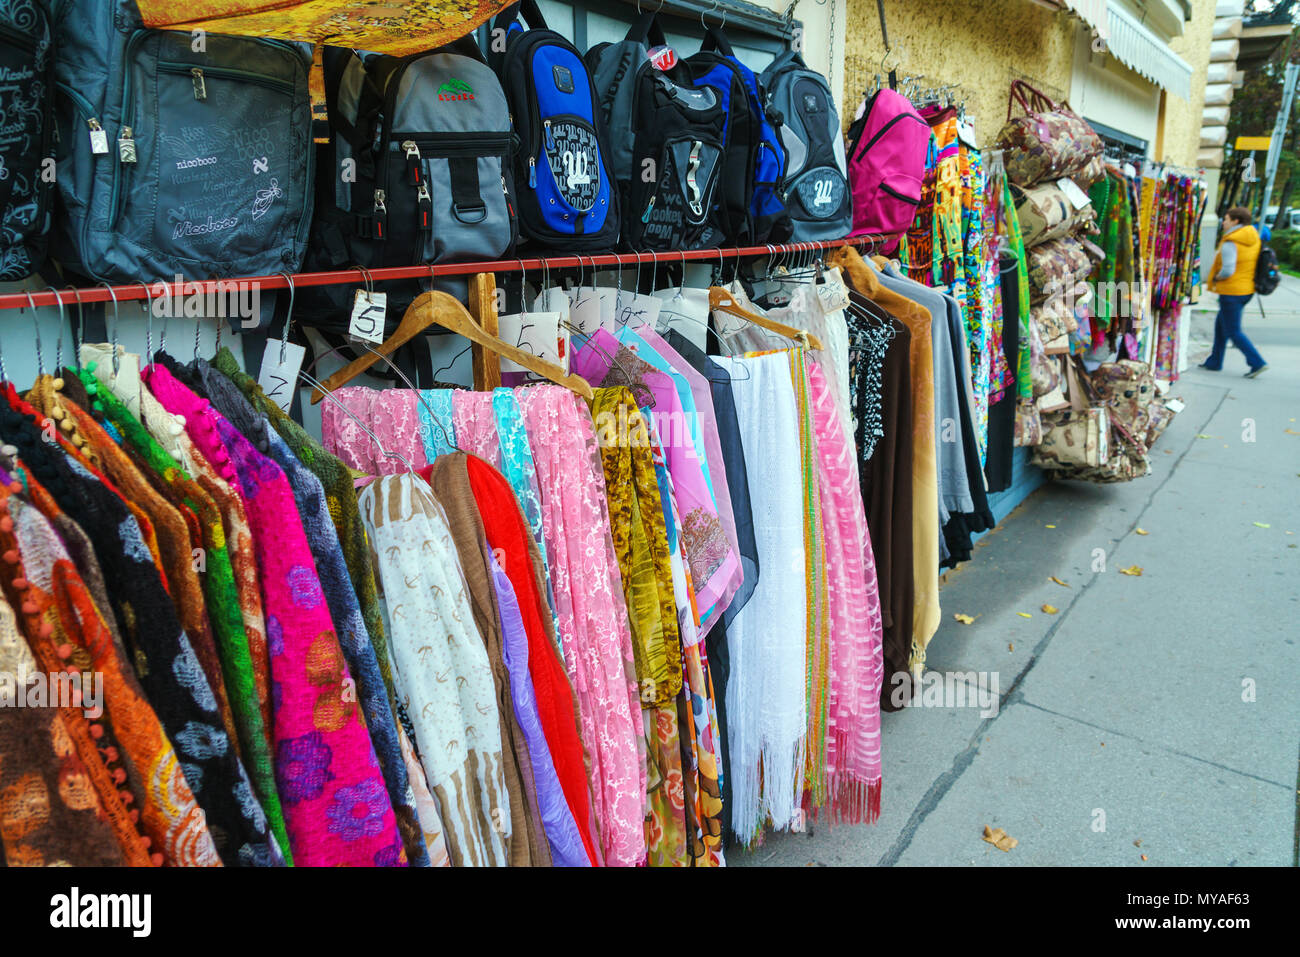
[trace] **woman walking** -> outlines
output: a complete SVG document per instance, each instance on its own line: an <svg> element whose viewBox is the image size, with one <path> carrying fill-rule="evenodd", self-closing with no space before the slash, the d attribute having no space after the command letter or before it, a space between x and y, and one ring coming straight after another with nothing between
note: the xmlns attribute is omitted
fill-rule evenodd
<svg viewBox="0 0 1300 957"><path fill-rule="evenodd" d="M1224 233L1214 260L1209 283L1209 290L1218 294L1219 301L1212 352L1200 368L1216 372L1222 369L1227 343L1231 342L1244 356L1250 368L1245 377L1254 378L1268 367L1242 329L1242 318L1245 307L1255 293L1255 270L1261 247L1261 238L1252 223L1251 212L1243 207L1232 207L1223 215Z"/></svg>

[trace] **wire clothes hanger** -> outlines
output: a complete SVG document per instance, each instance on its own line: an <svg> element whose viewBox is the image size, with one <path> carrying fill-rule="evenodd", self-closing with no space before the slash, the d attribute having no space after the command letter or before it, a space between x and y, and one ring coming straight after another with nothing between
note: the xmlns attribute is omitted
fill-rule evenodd
<svg viewBox="0 0 1300 957"><path fill-rule="evenodd" d="M305 371L299 371L299 378L307 383L314 390L313 395L317 393L335 406L356 423L361 430L369 437L381 454L388 458L396 458L406 466L408 472L414 473L416 469L410 461L399 452L386 449L383 444L371 429L341 401L333 395L333 390L328 389L325 384Z"/></svg>
<svg viewBox="0 0 1300 957"><path fill-rule="evenodd" d="M591 386L579 376L564 373L560 368L485 332L474 319L463 304L447 293L430 289L416 297L407 309L394 333L377 348L362 355L326 379L323 386L331 391L345 384L435 324L463 336L478 345L507 358L547 380L570 389L587 399L593 398ZM320 388L314 388L311 397L313 405L324 395Z"/></svg>
<svg viewBox="0 0 1300 957"><path fill-rule="evenodd" d="M442 422L440 417L426 400L422 390L394 363L389 356L384 355L379 357L389 365L390 369L403 381L414 394L418 403L428 412L430 421L436 426L443 437L445 445L456 451L463 451L454 441ZM369 352L380 355L371 344L362 341L361 345Z"/></svg>

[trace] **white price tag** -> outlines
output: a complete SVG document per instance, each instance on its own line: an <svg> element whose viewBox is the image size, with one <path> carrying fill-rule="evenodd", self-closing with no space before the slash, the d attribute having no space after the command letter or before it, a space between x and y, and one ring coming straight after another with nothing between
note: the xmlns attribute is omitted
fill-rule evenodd
<svg viewBox="0 0 1300 957"><path fill-rule="evenodd" d="M584 335L593 335L601 326L600 308L601 302L596 290L591 287L576 287L567 291L570 301L569 322Z"/></svg>
<svg viewBox="0 0 1300 957"><path fill-rule="evenodd" d="M655 296L625 292L619 300L615 320L617 326L635 328L642 325L648 325L653 328L656 323L663 303Z"/></svg>
<svg viewBox="0 0 1300 957"><path fill-rule="evenodd" d="M837 311L845 309L849 306L849 295L838 267L834 267L824 272L824 282L815 286L823 313L828 315Z"/></svg>
<svg viewBox="0 0 1300 957"><path fill-rule="evenodd" d="M1057 181L1057 185L1068 201L1076 210L1080 210L1089 205L1091 201L1089 197L1072 179L1067 177Z"/></svg>
<svg viewBox="0 0 1300 957"><path fill-rule="evenodd" d="M386 294L358 289L355 294L348 332L349 338L356 340L365 340L377 344L383 341L384 335L386 304Z"/></svg>
<svg viewBox="0 0 1300 957"><path fill-rule="evenodd" d="M498 336L521 350L567 370L567 348L563 348L561 342L567 343L567 332L560 328L560 314L556 312L530 312L526 314L503 315L498 317ZM507 358L501 357L500 368L503 373L524 373L530 371Z"/></svg>
<svg viewBox="0 0 1300 957"><path fill-rule="evenodd" d="M267 342L258 378L258 383L267 395L285 411L289 411L297 386L297 379L305 354L305 347L295 343L283 343L283 361L281 361L281 341L272 339Z"/></svg>

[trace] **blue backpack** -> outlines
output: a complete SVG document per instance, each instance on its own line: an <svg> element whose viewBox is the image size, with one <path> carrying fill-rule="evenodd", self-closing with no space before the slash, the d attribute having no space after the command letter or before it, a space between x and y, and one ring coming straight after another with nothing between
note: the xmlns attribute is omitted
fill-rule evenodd
<svg viewBox="0 0 1300 957"><path fill-rule="evenodd" d="M778 130L779 114L769 113L765 95L754 72L736 57L728 38L719 27L710 26L700 50L686 61L695 82L716 89L728 114L726 151L727 193L733 209L732 226L743 224L730 239L739 246L783 242L791 236L792 224L781 195L787 160Z"/></svg>
<svg viewBox="0 0 1300 957"><path fill-rule="evenodd" d="M310 45L223 35L144 29L134 0L67 0L61 7L56 37L57 188L62 209L53 243L55 257L78 274L113 282L171 280L177 273L191 279L273 274L297 269L304 253L313 196L313 138L308 80Z"/></svg>
<svg viewBox="0 0 1300 957"><path fill-rule="evenodd" d="M617 243L620 227L618 196L609 173L604 125L597 111L595 90L581 55L564 37L548 28L535 0L523 0L497 17L494 29L506 28L505 50L493 58L522 144L516 155L514 177L521 235L539 245L569 251L609 250Z"/></svg>

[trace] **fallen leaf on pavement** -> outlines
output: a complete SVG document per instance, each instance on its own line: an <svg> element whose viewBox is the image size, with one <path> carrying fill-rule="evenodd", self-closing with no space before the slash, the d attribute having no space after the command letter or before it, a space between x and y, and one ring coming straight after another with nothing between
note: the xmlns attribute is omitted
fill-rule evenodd
<svg viewBox="0 0 1300 957"><path fill-rule="evenodd" d="M1213 437L1213 436L1206 434L1197 434L1195 437L1198 439L1209 439Z"/></svg>
<svg viewBox="0 0 1300 957"><path fill-rule="evenodd" d="M1046 603L1042 605L1042 611L1047 614L1054 614L1058 613L1058 609L1054 606Z"/></svg>
<svg viewBox="0 0 1300 957"><path fill-rule="evenodd" d="M1147 855L1143 854L1141 856L1141 860L1145 861L1149 860L1148 859Z"/></svg>
<svg viewBox="0 0 1300 957"><path fill-rule="evenodd" d="M957 621L965 625L969 625L973 623L974 617L956 612L953 617Z"/></svg>
<svg viewBox="0 0 1300 957"><path fill-rule="evenodd" d="M1168 448L1163 450L1165 455L1166 454L1173 454L1173 450Z"/></svg>
<svg viewBox="0 0 1300 957"><path fill-rule="evenodd" d="M1127 568L1121 568L1119 573L1126 575L1137 577L1141 577L1143 570L1141 566L1133 565Z"/></svg>
<svg viewBox="0 0 1300 957"><path fill-rule="evenodd" d="M1268 523L1254 522L1253 525L1257 527L1264 528L1269 528L1272 526Z"/></svg>
<svg viewBox="0 0 1300 957"><path fill-rule="evenodd" d="M1021 612L1016 612L1020 617L1027 618L1032 618L1032 614Z"/></svg>
<svg viewBox="0 0 1300 957"><path fill-rule="evenodd" d="M1287 434L1296 435L1300 435L1300 431L1293 430L1288 428L1283 431Z"/></svg>
<svg viewBox="0 0 1300 957"><path fill-rule="evenodd" d="M1140 527L1135 529L1135 533L1138 535L1145 536L1150 533L1146 530Z"/></svg>
<svg viewBox="0 0 1300 957"><path fill-rule="evenodd" d="M1049 576L1049 580L1063 587L1071 587L1070 585L1059 578L1055 576Z"/></svg>
<svg viewBox="0 0 1300 957"><path fill-rule="evenodd" d="M1014 643L1009 643L1008 648L1009 651L1014 651Z"/></svg>
<svg viewBox="0 0 1300 957"><path fill-rule="evenodd" d="M983 834L983 840L988 843L992 844L1002 851L1007 852L1018 845L1018 840L1009 836L1002 828L990 829L986 824Z"/></svg>
<svg viewBox="0 0 1300 957"><path fill-rule="evenodd" d="M1138 839L1133 842L1135 847L1140 847L1142 843L1142 839Z"/></svg>

